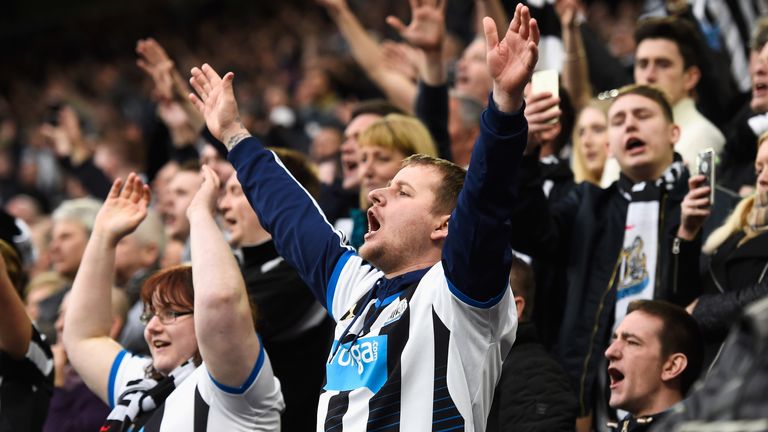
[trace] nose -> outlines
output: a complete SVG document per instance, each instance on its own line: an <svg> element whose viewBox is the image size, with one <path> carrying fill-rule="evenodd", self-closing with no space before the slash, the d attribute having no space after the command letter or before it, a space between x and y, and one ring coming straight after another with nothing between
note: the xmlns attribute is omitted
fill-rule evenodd
<svg viewBox="0 0 768 432"><path fill-rule="evenodd" d="M371 191L368 195L369 202L373 204L381 206L386 203L385 192L384 194L385 188L379 188Z"/></svg>
<svg viewBox="0 0 768 432"><path fill-rule="evenodd" d="M619 342L618 340L614 340L609 346L606 350L604 354L607 359L610 360L615 360L619 358L620 356Z"/></svg>
<svg viewBox="0 0 768 432"><path fill-rule="evenodd" d="M218 206L217 206L220 213L225 213L230 207L228 196L229 195L225 193L223 196L221 196L218 202Z"/></svg>

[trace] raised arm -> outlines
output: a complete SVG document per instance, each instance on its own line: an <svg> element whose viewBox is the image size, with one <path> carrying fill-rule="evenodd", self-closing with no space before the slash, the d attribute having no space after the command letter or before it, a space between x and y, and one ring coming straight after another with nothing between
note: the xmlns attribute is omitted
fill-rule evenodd
<svg viewBox="0 0 768 432"><path fill-rule="evenodd" d="M220 180L208 166L202 166L203 182L187 211L191 229L190 235L191 245L196 337L202 358L209 372L215 381L231 388L240 388L248 383L248 379L255 366L260 353L260 344L255 331L246 289L238 264L215 220L215 212Z"/></svg>
<svg viewBox="0 0 768 432"><path fill-rule="evenodd" d="M474 148L469 169L456 209L451 217L448 236L443 252L443 262L448 280L472 302L481 307L495 304L505 292L511 260L511 252L508 247L510 217L517 192L517 175L527 136L527 124L522 111L524 106L523 91L531 76L538 57L539 30L535 20L531 19L527 8L519 4L503 39L499 40L496 25L490 17L484 20L487 48L487 62L493 81L493 93L487 109L481 117L481 135Z"/></svg>
<svg viewBox="0 0 768 432"><path fill-rule="evenodd" d="M373 39L350 9L346 0L315 0L320 4L325 7L349 45L353 57L369 77L384 93L389 101L402 110L409 113L413 111L413 105L416 95L416 85L405 76L395 70L385 67L384 55L381 47L377 41Z"/></svg>
<svg viewBox="0 0 768 432"><path fill-rule="evenodd" d="M133 232L146 216L150 197L149 187L143 184L137 175L132 173L124 182L120 178L114 182L107 198L96 218L93 230L85 251L71 290L65 322L63 340L71 363L91 390L107 403L108 399L108 386L110 371L113 363L122 347L108 335L112 324L111 307L111 290L113 283L116 244L125 236Z"/></svg>
<svg viewBox="0 0 768 432"><path fill-rule="evenodd" d="M22 359L26 355L32 336L32 323L27 315L22 301L14 286L8 274L6 261L4 256L0 254L0 350L8 355L12 358L18 360Z"/></svg>
<svg viewBox="0 0 768 432"><path fill-rule="evenodd" d="M562 39L565 53L563 62L562 75L563 86L571 97L572 103L576 112L580 111L588 102L592 96L592 90L589 78L588 60L582 37L578 15L581 5L581 0L556 0L555 8L560 19Z"/></svg>
<svg viewBox="0 0 768 432"><path fill-rule="evenodd" d="M203 128L204 120L200 114L189 101L187 97L190 90L188 85L163 47L154 38L148 38L137 41L136 51L138 55L137 64L153 81L155 86L154 91L155 97L161 104L173 102L177 102L186 115L186 121L189 129L198 132ZM171 133L178 133L170 124ZM160 113L163 121L168 125L162 113Z"/></svg>
<svg viewBox="0 0 768 432"><path fill-rule="evenodd" d="M238 178L263 227L272 235L278 253L295 268L322 304L328 306L327 290L334 270L342 255L354 253L350 247L344 246L341 234L335 232L311 197L283 166L275 154L263 148L260 142L251 136L239 120L237 106L232 87L233 75L230 71L222 78L206 63L200 68L192 68L191 84L198 95L191 94L190 98L204 115L208 128L213 136L225 144L230 152L228 157L237 171Z"/></svg>

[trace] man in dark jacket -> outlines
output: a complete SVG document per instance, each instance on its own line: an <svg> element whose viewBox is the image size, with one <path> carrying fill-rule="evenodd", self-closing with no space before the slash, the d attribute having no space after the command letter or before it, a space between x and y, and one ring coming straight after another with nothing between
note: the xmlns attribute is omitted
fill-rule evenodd
<svg viewBox="0 0 768 432"><path fill-rule="evenodd" d="M742 431L764 431L768 429L768 400L765 396L765 391L768 386L768 297L754 303L747 308L745 315L732 329L726 341L720 361L708 375L706 380L701 384L659 424L653 430L658 432L665 431L721 431L725 430ZM764 286L768 281L762 281Z"/></svg>
<svg viewBox="0 0 768 432"><path fill-rule="evenodd" d="M549 206L541 190L541 176L535 148L527 148L529 155L523 164L519 205L513 218L511 243L514 249L540 259L548 259L566 263L567 291L552 296L565 296L565 308L555 351L577 392L581 422L590 423L596 378L602 352L607 346L614 322L620 322L629 301L642 298L664 299L680 305L687 305L698 293L685 291L675 286L672 277L678 257L687 256L673 246L680 215L680 203L687 192L688 173L673 149L680 129L673 123L671 107L659 90L645 86L630 86L622 89L609 110L609 145L621 168L621 178L605 190L585 182L575 188L567 197Z"/></svg>
<svg viewBox="0 0 768 432"><path fill-rule="evenodd" d="M623 432L639 432L649 430L650 426L665 416L669 408L681 401L700 373L703 360L703 344L697 322L682 308L663 301L639 300L630 304L626 317L613 334L613 341L605 352L605 357L609 360L608 373L610 377L610 407L629 411L620 423L609 425Z"/></svg>
<svg viewBox="0 0 768 432"><path fill-rule="evenodd" d="M563 369L551 356L539 340L535 324L530 321L534 309L535 289L535 280L532 268L521 259L514 257L510 273L510 285L514 291L519 323L515 343L504 361L501 378L496 388L486 431L545 432L570 431L574 429L578 406L573 389Z"/></svg>

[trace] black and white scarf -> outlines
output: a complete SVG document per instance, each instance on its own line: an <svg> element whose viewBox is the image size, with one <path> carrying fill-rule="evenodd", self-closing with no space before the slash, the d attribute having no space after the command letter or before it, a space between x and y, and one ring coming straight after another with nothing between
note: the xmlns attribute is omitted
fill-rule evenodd
<svg viewBox="0 0 768 432"><path fill-rule="evenodd" d="M148 378L139 379L128 382L126 389L119 397L113 409L109 414L101 430L112 432L124 432L131 431L136 422L141 417L144 421L148 419L144 415L150 413L163 404L166 398L174 391L177 386L197 368L192 359L190 359L174 369L169 375L159 380Z"/></svg>
<svg viewBox="0 0 768 432"><path fill-rule="evenodd" d="M634 184L622 174L618 182L618 188L623 197L629 201L625 225L624 239L617 276L614 330L623 319L630 301L640 299L652 299L654 294L657 262L660 203L662 196L672 190L683 175L686 169L684 164L676 154L675 160L658 180L651 182L639 182Z"/></svg>

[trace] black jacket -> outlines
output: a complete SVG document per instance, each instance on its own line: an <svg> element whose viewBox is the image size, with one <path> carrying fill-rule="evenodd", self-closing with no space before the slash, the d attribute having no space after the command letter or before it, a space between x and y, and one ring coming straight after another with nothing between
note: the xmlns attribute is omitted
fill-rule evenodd
<svg viewBox="0 0 768 432"><path fill-rule="evenodd" d="M757 141L758 137L748 124L748 120L759 114L752 111L749 104L745 104L724 129L726 133L726 141L721 158L717 180L719 184L737 193L742 185L754 186L756 179L754 165L757 152Z"/></svg>
<svg viewBox="0 0 768 432"><path fill-rule="evenodd" d="M519 203L512 221L512 235L510 242L514 249L540 259L564 262L567 279L567 291L552 296L565 298L565 307L555 352L570 377L579 399L579 413L583 416L591 411L590 398L599 360L608 344L614 317L615 293L615 276L623 243L628 201L621 195L616 182L605 190L586 182L577 186L563 199L549 206L541 190L541 178L538 163L529 156L522 167ZM679 260L692 254L673 254L673 243L680 218L680 204L687 191L688 175L685 171L672 190L664 195L660 202L658 262L654 298L666 300L684 306L698 296L697 287L676 287L674 273ZM538 301L537 308L545 307L550 302Z"/></svg>
<svg viewBox="0 0 768 432"><path fill-rule="evenodd" d="M635 417L629 414L621 421L614 423L609 423L608 426L611 431L620 432L643 432L650 431L653 426L661 421L669 411L665 411L661 413L648 416Z"/></svg>
<svg viewBox="0 0 768 432"><path fill-rule="evenodd" d="M697 272L684 269L679 274L679 284L688 283L702 287L702 294L693 314L700 326L706 343L705 365L712 361L724 340L730 327L741 315L746 305L768 295L768 285L759 283L768 279L768 234L764 233L738 246L739 241L744 238L744 233L740 232L730 236L705 263L705 272L696 278Z"/></svg>
<svg viewBox="0 0 768 432"><path fill-rule="evenodd" d="M569 381L562 368L550 355L539 341L534 323L519 323L516 340L504 363L500 380L496 388L487 426L486 432L511 431L520 432L531 431L553 432L574 430L577 410L577 400Z"/></svg>

